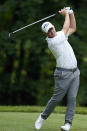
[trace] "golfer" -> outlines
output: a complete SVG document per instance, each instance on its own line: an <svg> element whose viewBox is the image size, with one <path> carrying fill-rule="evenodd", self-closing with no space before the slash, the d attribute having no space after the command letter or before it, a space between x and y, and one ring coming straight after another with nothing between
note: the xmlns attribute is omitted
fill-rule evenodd
<svg viewBox="0 0 87 131"><path fill-rule="evenodd" d="M77 66L77 61L73 50L71 46L68 41L68 37L76 31L76 24L75 17L73 11L73 10L65 8L59 11L59 12L63 17L64 15L65 19L62 30L57 32L56 31L54 25L53 26L50 22L46 22L42 24L42 30L46 37L46 40L48 44L48 47L54 56L56 60L56 68L54 73L54 77L55 83L54 93L50 100L49 100L47 105L45 109L40 115L36 122L35 123L35 127L36 129L40 129L42 126L44 122L49 116L52 112L55 107L58 103L59 102L63 99L63 98L67 93L67 108L65 118L65 122L63 126L61 126L61 130L65 131L69 131L71 127L74 114L76 103L76 98L79 86L79 78L80 72Z"/></svg>

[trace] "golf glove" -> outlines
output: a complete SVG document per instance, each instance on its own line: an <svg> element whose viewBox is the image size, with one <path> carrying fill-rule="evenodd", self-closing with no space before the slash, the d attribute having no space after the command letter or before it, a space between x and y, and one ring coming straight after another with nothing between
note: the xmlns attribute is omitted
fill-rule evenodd
<svg viewBox="0 0 87 131"><path fill-rule="evenodd" d="M73 11L71 7L64 7L64 10L65 8L70 15L71 13L72 15Z"/></svg>

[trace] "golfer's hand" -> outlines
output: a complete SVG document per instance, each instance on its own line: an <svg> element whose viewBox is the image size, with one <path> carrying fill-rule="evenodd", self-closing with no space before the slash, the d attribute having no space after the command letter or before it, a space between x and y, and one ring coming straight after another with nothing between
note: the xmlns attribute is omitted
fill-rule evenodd
<svg viewBox="0 0 87 131"><path fill-rule="evenodd" d="M62 9L58 12L62 15L64 16L69 13L67 11L66 9Z"/></svg>

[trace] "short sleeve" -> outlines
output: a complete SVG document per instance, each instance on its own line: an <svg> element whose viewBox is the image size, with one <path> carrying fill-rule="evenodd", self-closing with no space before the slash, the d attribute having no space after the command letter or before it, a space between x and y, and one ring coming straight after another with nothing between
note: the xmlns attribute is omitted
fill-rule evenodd
<svg viewBox="0 0 87 131"><path fill-rule="evenodd" d="M58 32L61 40L63 41L67 39L67 38L63 31L62 30Z"/></svg>
<svg viewBox="0 0 87 131"><path fill-rule="evenodd" d="M66 36L63 31L61 31L68 41L69 33L68 31L66 34Z"/></svg>

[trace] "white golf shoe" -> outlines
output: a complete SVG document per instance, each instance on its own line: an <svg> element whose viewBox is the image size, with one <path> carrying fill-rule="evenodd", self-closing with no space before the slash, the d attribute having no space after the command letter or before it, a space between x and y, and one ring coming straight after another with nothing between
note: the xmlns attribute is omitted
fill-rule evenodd
<svg viewBox="0 0 87 131"><path fill-rule="evenodd" d="M63 126L61 126L61 130L64 131L69 131L71 126L69 123L67 123Z"/></svg>
<svg viewBox="0 0 87 131"><path fill-rule="evenodd" d="M38 130L41 128L44 122L44 119L41 118L41 113L40 115L36 121L35 124L35 128Z"/></svg>

